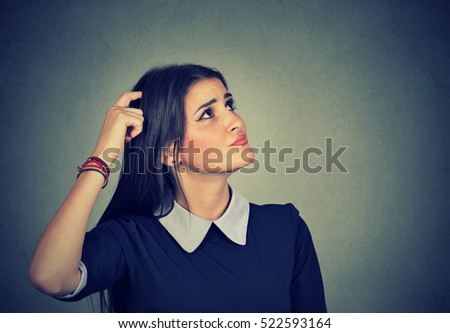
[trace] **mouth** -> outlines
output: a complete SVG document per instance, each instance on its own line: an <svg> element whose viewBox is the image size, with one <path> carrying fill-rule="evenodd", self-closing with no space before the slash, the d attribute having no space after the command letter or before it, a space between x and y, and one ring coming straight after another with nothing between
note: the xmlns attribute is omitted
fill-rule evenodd
<svg viewBox="0 0 450 333"><path fill-rule="evenodd" d="M230 145L233 146L242 146L247 144L248 142L246 135L239 135L237 139Z"/></svg>

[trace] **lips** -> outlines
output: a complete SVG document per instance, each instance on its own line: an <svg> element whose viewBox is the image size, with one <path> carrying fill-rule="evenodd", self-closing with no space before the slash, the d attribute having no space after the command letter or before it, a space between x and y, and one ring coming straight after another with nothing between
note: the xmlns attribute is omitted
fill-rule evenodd
<svg viewBox="0 0 450 333"><path fill-rule="evenodd" d="M239 135L237 139L230 145L235 146L239 146L246 145L248 142L246 135Z"/></svg>

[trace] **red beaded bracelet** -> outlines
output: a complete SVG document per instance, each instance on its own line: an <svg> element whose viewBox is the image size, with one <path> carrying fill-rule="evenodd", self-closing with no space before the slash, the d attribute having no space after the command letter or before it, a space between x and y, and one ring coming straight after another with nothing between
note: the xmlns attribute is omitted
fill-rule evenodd
<svg viewBox="0 0 450 333"><path fill-rule="evenodd" d="M81 173L82 173L86 171L94 171L100 173L104 178L104 182L102 186L102 190L108 183L110 171L110 170L107 164L101 159L95 156L91 156L82 165L77 167L78 174L77 175L77 180Z"/></svg>

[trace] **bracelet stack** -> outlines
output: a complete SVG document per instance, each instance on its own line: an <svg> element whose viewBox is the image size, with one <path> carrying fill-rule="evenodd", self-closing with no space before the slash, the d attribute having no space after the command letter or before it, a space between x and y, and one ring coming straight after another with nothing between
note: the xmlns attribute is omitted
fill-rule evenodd
<svg viewBox="0 0 450 333"><path fill-rule="evenodd" d="M104 182L102 186L102 190L108 183L110 171L110 170L107 164L101 159L95 156L91 156L82 165L77 167L78 174L77 175L77 180L81 173L82 173L86 171L94 171L100 173L104 178Z"/></svg>

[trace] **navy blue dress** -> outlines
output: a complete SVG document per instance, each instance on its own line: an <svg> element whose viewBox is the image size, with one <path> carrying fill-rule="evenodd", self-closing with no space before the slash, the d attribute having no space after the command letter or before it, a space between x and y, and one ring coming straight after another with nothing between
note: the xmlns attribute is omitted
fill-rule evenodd
<svg viewBox="0 0 450 333"><path fill-rule="evenodd" d="M193 313L208 312L255 312L327 312L322 279L318 261L309 229L292 204L274 204L258 205L250 202L246 245L242 246L233 242L213 223L200 245L191 254L185 251L157 219L143 216L126 215L100 224L86 234L83 250L82 260L88 271L86 285L79 293L64 301L75 301L102 290L112 288L116 297L122 305L118 312L189 312Z"/></svg>

